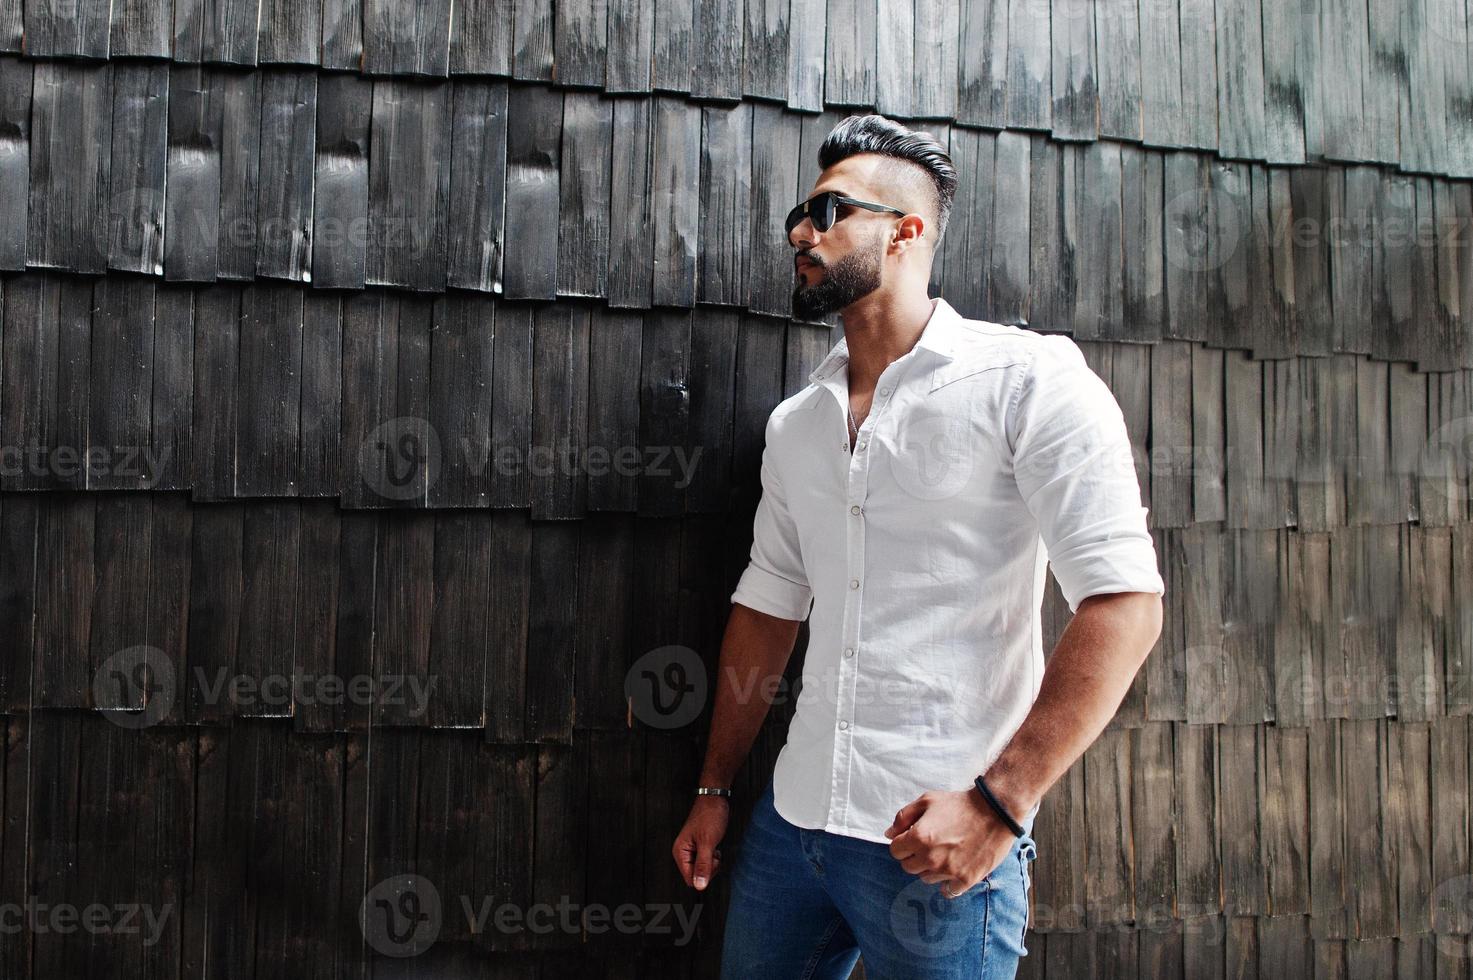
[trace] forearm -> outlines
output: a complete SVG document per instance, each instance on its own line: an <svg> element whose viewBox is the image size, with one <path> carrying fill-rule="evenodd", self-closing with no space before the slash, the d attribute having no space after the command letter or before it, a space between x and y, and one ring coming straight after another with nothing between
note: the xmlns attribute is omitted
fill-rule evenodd
<svg viewBox="0 0 1473 980"><path fill-rule="evenodd" d="M715 703L705 759L700 778L700 785L729 787L747 756L766 716L791 654L801 623L767 615L740 604L734 604L724 635L715 688Z"/></svg>
<svg viewBox="0 0 1473 980"><path fill-rule="evenodd" d="M1028 716L986 775L987 786L1017 819L1029 811L1097 738L1116 711L1160 633L1162 612L1160 597L1146 592L1087 597L1079 606L1049 660L1037 698Z"/></svg>

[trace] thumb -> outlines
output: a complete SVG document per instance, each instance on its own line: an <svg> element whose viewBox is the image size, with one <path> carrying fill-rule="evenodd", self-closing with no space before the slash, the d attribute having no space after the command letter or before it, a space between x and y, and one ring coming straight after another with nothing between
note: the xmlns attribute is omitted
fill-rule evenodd
<svg viewBox="0 0 1473 980"><path fill-rule="evenodd" d="M710 846L703 843L699 846L693 879L693 883L697 890L705 889L719 864L719 848L714 849Z"/></svg>
<svg viewBox="0 0 1473 980"><path fill-rule="evenodd" d="M885 832L886 836L892 839L910 828L922 815L926 809L926 805L923 799L918 798L902 808L897 814L892 824Z"/></svg>

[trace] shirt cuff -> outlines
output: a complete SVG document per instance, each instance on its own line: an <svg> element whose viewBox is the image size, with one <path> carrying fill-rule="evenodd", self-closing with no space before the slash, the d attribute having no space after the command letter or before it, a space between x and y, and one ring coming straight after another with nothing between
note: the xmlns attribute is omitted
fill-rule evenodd
<svg viewBox="0 0 1473 980"><path fill-rule="evenodd" d="M1164 581L1157 566L1154 543L1148 532L1139 529L1144 523L1145 508L1140 508L1141 517L1121 518L1076 534L1061 542L1056 542L1056 552L1049 552L1050 566L1072 613L1084 599L1093 595L1126 592L1139 592L1164 595Z"/></svg>
<svg viewBox="0 0 1473 980"><path fill-rule="evenodd" d="M731 601L779 618L802 622L808 616L812 599L812 592L809 586L792 581L762 568L754 562L748 565L731 597Z"/></svg>

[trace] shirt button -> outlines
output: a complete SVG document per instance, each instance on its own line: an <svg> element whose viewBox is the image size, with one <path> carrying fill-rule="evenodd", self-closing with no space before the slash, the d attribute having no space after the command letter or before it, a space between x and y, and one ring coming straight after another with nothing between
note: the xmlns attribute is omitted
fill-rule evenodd
<svg viewBox="0 0 1473 980"><path fill-rule="evenodd" d="M860 507L857 505L851 505L851 514L859 515L860 511Z"/></svg>
<svg viewBox="0 0 1473 980"><path fill-rule="evenodd" d="M851 579L850 584L851 589L858 589L860 584L858 579Z"/></svg>
<svg viewBox="0 0 1473 980"><path fill-rule="evenodd" d="M867 441L861 440L858 444L858 449L862 451L867 447Z"/></svg>
<svg viewBox="0 0 1473 980"><path fill-rule="evenodd" d="M847 730L850 724L846 721L839 721L839 728L842 730Z"/></svg>
<svg viewBox="0 0 1473 980"><path fill-rule="evenodd" d="M891 389L887 386L880 389L880 393L883 397L883 395L888 395Z"/></svg>
<svg viewBox="0 0 1473 980"><path fill-rule="evenodd" d="M844 652L844 657L852 657L854 654L854 648L846 648Z"/></svg>

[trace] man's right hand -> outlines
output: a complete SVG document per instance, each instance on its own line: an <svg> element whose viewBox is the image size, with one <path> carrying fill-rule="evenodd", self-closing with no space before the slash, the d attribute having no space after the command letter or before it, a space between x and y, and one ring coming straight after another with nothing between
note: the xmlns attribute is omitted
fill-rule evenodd
<svg viewBox="0 0 1473 980"><path fill-rule="evenodd" d="M693 805L690 814L674 844L672 853L686 883L698 890L704 890L720 865L720 844L727 830L731 806L726 798L719 796L699 796Z"/></svg>

